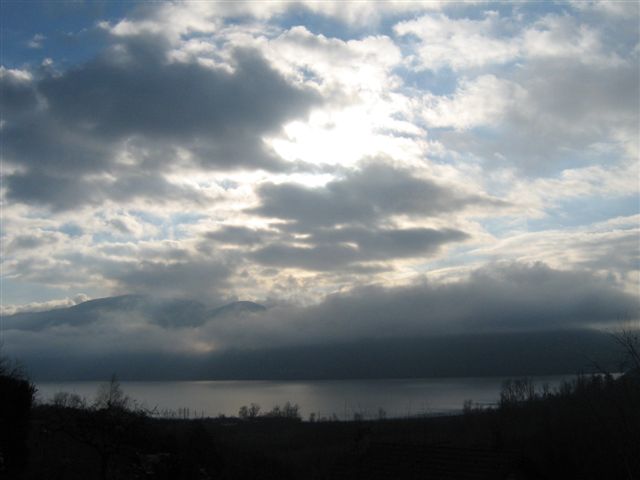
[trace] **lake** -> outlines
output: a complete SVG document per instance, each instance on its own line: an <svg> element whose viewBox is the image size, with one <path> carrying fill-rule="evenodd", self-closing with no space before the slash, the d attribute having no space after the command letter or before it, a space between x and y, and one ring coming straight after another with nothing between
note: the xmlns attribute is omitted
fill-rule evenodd
<svg viewBox="0 0 640 480"><path fill-rule="evenodd" d="M334 414L341 420L353 418L355 413L367 418L377 418L379 409L383 409L388 417L403 417L417 415L435 415L461 412L464 401L468 399L480 405L490 405L497 402L504 378L494 377L479 378L380 379L374 380L273 381L120 381L124 393L147 408L156 408L160 412L172 412L193 417L226 415L235 416L241 406L256 403L265 411L288 401L299 405L304 420L313 412L318 417L330 417ZM47 382L37 383L37 398L41 401L50 400L54 394L61 391L75 393L92 402L101 382L84 382ZM552 388L557 387L563 379L572 379L573 375L558 375L532 378L537 387L547 383Z"/></svg>

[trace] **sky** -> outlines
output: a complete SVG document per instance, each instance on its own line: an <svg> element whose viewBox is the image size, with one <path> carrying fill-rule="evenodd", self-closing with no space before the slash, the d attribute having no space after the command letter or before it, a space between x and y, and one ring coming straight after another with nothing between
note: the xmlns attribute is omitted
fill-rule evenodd
<svg viewBox="0 0 640 480"><path fill-rule="evenodd" d="M264 316L223 331L186 324L178 332L132 319L102 324L99 330L67 327L49 333L65 344L86 336L167 345L179 349L214 349L237 342L239 327L253 330L252 343L265 338L349 338L368 335L439 331L463 332L601 326L638 318L640 290L639 115L639 8L637 2L163 2L1 1L1 71L1 307L4 315L74 305L90 299L136 293L160 299L195 299L211 307L237 300L250 300L269 307ZM51 338L17 329L4 339L34 346Z"/></svg>

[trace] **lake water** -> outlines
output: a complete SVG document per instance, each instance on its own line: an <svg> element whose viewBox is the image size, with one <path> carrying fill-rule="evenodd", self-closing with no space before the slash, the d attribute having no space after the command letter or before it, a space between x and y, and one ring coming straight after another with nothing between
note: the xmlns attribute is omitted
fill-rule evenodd
<svg viewBox="0 0 640 480"><path fill-rule="evenodd" d="M491 377L487 378L454 378L302 381L179 381L175 382L125 381L120 382L125 394L148 408L157 408L158 412L168 411L179 412L183 416L187 408L189 416L235 416L241 406L256 403L262 407L262 411L269 410L275 405L283 405L286 401L300 405L302 416L306 419L312 411L318 417L330 417L334 414L340 419L352 419L356 413L366 418L377 418L379 409L384 409L388 417L403 417L415 415L433 415L460 412L464 401L468 399L481 405L489 405L497 402L504 378ZM39 401L49 401L54 394L61 391L75 393L92 402L101 382L45 382L37 384ZM546 383L552 388L557 387L563 379L571 379L571 375L560 376L532 377L535 384L540 387Z"/></svg>

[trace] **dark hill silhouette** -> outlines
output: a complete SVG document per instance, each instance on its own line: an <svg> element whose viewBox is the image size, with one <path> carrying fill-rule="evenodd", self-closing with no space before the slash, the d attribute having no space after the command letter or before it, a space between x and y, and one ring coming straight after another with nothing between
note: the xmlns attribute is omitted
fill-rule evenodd
<svg viewBox="0 0 640 480"><path fill-rule="evenodd" d="M337 344L303 345L274 348L228 350L213 354L183 355L164 352L148 353L133 352L104 355L78 355L34 356L22 359L36 380L96 380L105 378L115 371L123 380L220 380L253 379L257 380L385 378L416 378L462 376L508 376L570 374L593 371L596 365L617 372L620 353L612 348L609 336L598 332L581 331L547 332L509 334L377 339Z"/></svg>

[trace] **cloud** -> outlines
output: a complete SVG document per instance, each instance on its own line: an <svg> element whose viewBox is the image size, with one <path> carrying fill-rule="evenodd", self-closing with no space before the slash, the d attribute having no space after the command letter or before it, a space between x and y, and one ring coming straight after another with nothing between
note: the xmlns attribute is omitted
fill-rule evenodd
<svg viewBox="0 0 640 480"><path fill-rule="evenodd" d="M415 61L418 69L438 70L447 67L455 71L473 68L477 68L492 64L501 64L513 60L519 53L518 44L507 36L499 36L497 32L503 22L496 12L486 12L483 20L461 19L452 19L445 15L425 15L416 19L400 22L394 26L395 33L402 37L410 35L418 39Z"/></svg>
<svg viewBox="0 0 640 480"><path fill-rule="evenodd" d="M376 26L384 19L414 12L439 10L448 7L452 7L452 3L447 1L399 2L380 3L374 5L361 2L326 1L319 3L313 0L282 2L260 2L240 0L233 2L184 2L150 6L146 5L140 6L128 17L114 23L102 22L102 27L117 36L129 36L155 34L161 34L175 43L190 33L212 33L224 28L225 20L245 17L266 22L287 14L298 15L309 15L338 21L349 26L364 29ZM470 2L455 2L459 4L473 4Z"/></svg>
<svg viewBox="0 0 640 480"><path fill-rule="evenodd" d="M217 242L234 246L249 246L258 245L274 239L278 236L277 232L263 229L254 229L245 227L228 225L230 226L224 226L217 230L206 233L204 243L208 240L213 240Z"/></svg>
<svg viewBox="0 0 640 480"><path fill-rule="evenodd" d="M157 296L189 296L205 298L207 302L221 295L221 290L227 286L227 280L231 272L230 266L218 260L196 258L183 261L148 261L132 262L122 265L118 265L118 270L112 273L112 278L117 284L117 289L123 292L144 293L152 293Z"/></svg>
<svg viewBox="0 0 640 480"><path fill-rule="evenodd" d="M592 11L600 14L601 13L615 17L622 17L631 21L635 20L640 12L640 7L634 2L617 2L598 0L570 0L570 3L573 8L579 11Z"/></svg>
<svg viewBox="0 0 640 480"><path fill-rule="evenodd" d="M367 163L360 169L347 172L343 178L333 180L322 187L311 188L291 183L276 184L266 183L258 189L260 205L249 211L260 215L290 221L293 229L312 229L316 226L330 226L348 223L365 224L376 223L392 215L412 215L424 217L435 216L457 211L472 205L499 206L500 202L481 195L462 192L416 176L409 171L380 162Z"/></svg>
<svg viewBox="0 0 640 480"><path fill-rule="evenodd" d="M276 132L286 120L301 116L319 99L314 94L291 86L255 52L244 50L235 51L233 72L192 63L166 61L166 46L157 38L137 38L113 45L96 58L57 74L46 74L30 83L10 71L2 76L10 88L3 90L3 105L7 105L12 113L1 131L5 161L21 170L6 176L7 197L15 201L47 205L55 209L65 209L85 203L96 204L105 200L124 201L137 197L170 198L177 196L198 197L164 179L162 173L182 166L211 170L247 168L279 169L280 161L263 146L262 136ZM35 97L43 99L37 105Z"/></svg>
<svg viewBox="0 0 640 480"><path fill-rule="evenodd" d="M35 34L32 38L27 44L28 48L38 49L42 48L42 44L43 42L46 38L44 35L40 34Z"/></svg>
<svg viewBox="0 0 640 480"><path fill-rule="evenodd" d="M560 15L548 14L538 20L529 28L524 31L521 39L523 55L531 59L540 58L552 59L557 58L570 59L586 65L593 65L601 68L605 66L615 66L625 61L613 52L607 52L599 30L585 23L581 23L574 18L566 15Z"/></svg>
<svg viewBox="0 0 640 480"><path fill-rule="evenodd" d="M87 128L109 138L137 135L152 139L195 140L202 137L212 137L219 142L230 136L233 141L243 140L255 143L257 135L278 129L283 120L299 114L313 102L313 96L289 85L280 77L253 51L237 51L235 57L235 69L233 73L204 67L197 64L164 61L165 52L149 39L144 42L129 42L122 51L115 48L108 54L77 69L73 69L58 77L49 77L39 82L39 89L47 99L51 113L57 119L74 126ZM222 156L202 161L225 165L246 162L251 165L264 159L227 158Z"/></svg>
<svg viewBox="0 0 640 480"><path fill-rule="evenodd" d="M554 268L567 268L577 270L587 269L593 275L615 279L620 287L631 293L637 293L639 278L638 273L640 262L637 239L640 235L640 216L635 215L628 217L620 217L593 224L573 228L555 229L515 234L503 239L488 247L480 248L474 253L493 259L510 259L520 262L542 261Z"/></svg>
<svg viewBox="0 0 640 480"><path fill-rule="evenodd" d="M603 40L600 29L569 15L550 14L542 15L533 22L523 25L517 16L501 17L496 11L485 11L481 20L466 18L451 18L443 14L428 14L416 19L399 22L392 28L399 37L415 38L419 41L413 45L415 54L408 57L408 62L414 69L436 71L447 68L457 72L468 70L484 69L517 61L524 62L534 59L569 59L583 64L601 67L617 65L625 61Z"/></svg>
<svg viewBox="0 0 640 480"><path fill-rule="evenodd" d="M415 71L427 69L437 82L435 91L426 90L421 97L413 97L415 116L425 122L429 132L446 150L467 158L474 156L488 163L488 169L514 166L527 175L551 175L565 169L604 161L592 153L598 146L607 145L626 158L637 158L638 93L637 42L629 40L637 37L637 25L632 29L622 17L577 15L550 13L535 16L519 15L502 16L494 12L486 12L480 20L465 18L451 18L444 15L429 15L395 24L394 31L415 55L405 56L405 63ZM455 85L453 91L440 89L446 84ZM411 38L418 38L418 43L411 43Z"/></svg>
<svg viewBox="0 0 640 480"><path fill-rule="evenodd" d="M439 230L423 228L405 229L381 229L347 228L336 230L323 230L312 234L310 238L303 240L312 245L302 247L278 244L272 244L254 251L251 256L258 262L265 265L323 271L348 269L355 263L374 261L388 261L399 258L435 255L444 244L462 241L468 238L468 234L454 229Z"/></svg>
<svg viewBox="0 0 640 480"><path fill-rule="evenodd" d="M639 101L637 86L640 82L639 69L627 64L604 68L593 68L578 61L551 59L533 61L522 67L513 78L507 80L485 75L471 81L463 80L451 96L438 96L427 94L417 106L421 115L430 125L455 129L441 132L436 137L446 147L463 155L473 154L494 164L518 168L527 175L544 175L601 161L596 146L609 145L620 152L615 157L630 158L638 151L638 136L632 133L638 124L638 110L634 107Z"/></svg>
<svg viewBox="0 0 640 480"><path fill-rule="evenodd" d="M3 238L3 255L10 255L15 252L22 251L30 251L44 247L48 245L54 244L60 241L62 236L54 232L38 231L38 232L27 234L19 234L9 238L11 239L6 243L6 238Z"/></svg>
<svg viewBox="0 0 640 480"><path fill-rule="evenodd" d="M265 183L258 188L259 206L248 209L248 213L260 215L270 222L270 230L227 229L209 234L209 238L251 247L247 257L263 265L294 268L313 271L349 270L362 267L365 262L389 262L395 259L434 256L447 244L467 240L471 236L456 228L424 226L424 221L454 214L467 208L492 210L504 206L504 202L479 194L467 192L417 176L412 171L377 161L369 162L354 170L344 170L340 176L320 187L311 187L293 183ZM406 219L414 219L415 223L408 227Z"/></svg>
<svg viewBox="0 0 640 480"><path fill-rule="evenodd" d="M17 118L25 112L33 111L39 104L36 91L33 85L33 79L32 75L29 71L17 69L10 69L0 66L0 106L2 109L4 122L10 121Z"/></svg>
<svg viewBox="0 0 640 480"><path fill-rule="evenodd" d="M593 276L581 270L565 271L553 269L541 263L506 263L488 264L472 272L469 277L456 282L441 284L424 281L397 287L370 286L357 288L348 292L329 296L319 304L306 308L274 309L266 313L265 317L246 321L239 331L227 325L223 344L242 342L247 346L278 344L315 343L345 341L361 338L383 338L401 335L420 336L449 333L515 331L580 328L609 324L613 325L626 314L636 317L640 312L637 298L620 290L616 284Z"/></svg>
<svg viewBox="0 0 640 480"><path fill-rule="evenodd" d="M321 34L314 34L303 26L295 26L262 46L265 56L270 59L273 65L287 75L301 82L315 87L328 96L332 94L344 98L361 95L365 92L372 92L383 94L398 80L391 75L392 70L402 62L402 55L398 46L388 36L378 35L344 41L338 38L329 38Z"/></svg>
<svg viewBox="0 0 640 480"><path fill-rule="evenodd" d="M91 300L86 294L76 294L73 298L66 298L53 300L42 302L32 302L20 305L0 305L0 315L5 316L13 315L17 313L26 313L41 312L70 307Z"/></svg>
<svg viewBox="0 0 640 480"><path fill-rule="evenodd" d="M158 228L151 223L145 221L139 217L125 212L111 215L105 221L105 229L108 234L119 236L139 238L149 236L156 236L160 233Z"/></svg>
<svg viewBox="0 0 640 480"><path fill-rule="evenodd" d="M94 177L90 176L77 178L71 172L67 175L45 173L39 170L31 170L24 173L12 173L3 180L7 188L6 198L12 201L38 206L45 206L55 211L75 210L90 205L103 205L108 202L122 204L137 199L154 201L161 204L173 201L188 201L194 204L202 204L207 202L207 196L187 186L170 182L159 173L128 172L124 170L118 177Z"/></svg>
<svg viewBox="0 0 640 480"><path fill-rule="evenodd" d="M447 127L459 130L465 130L477 127L488 127L501 124L506 114L517 109L519 105L526 101L527 92L516 83L490 75L483 75L471 80L463 78L454 93L450 95L435 95L427 92L422 98L417 107L428 126L439 128Z"/></svg>

